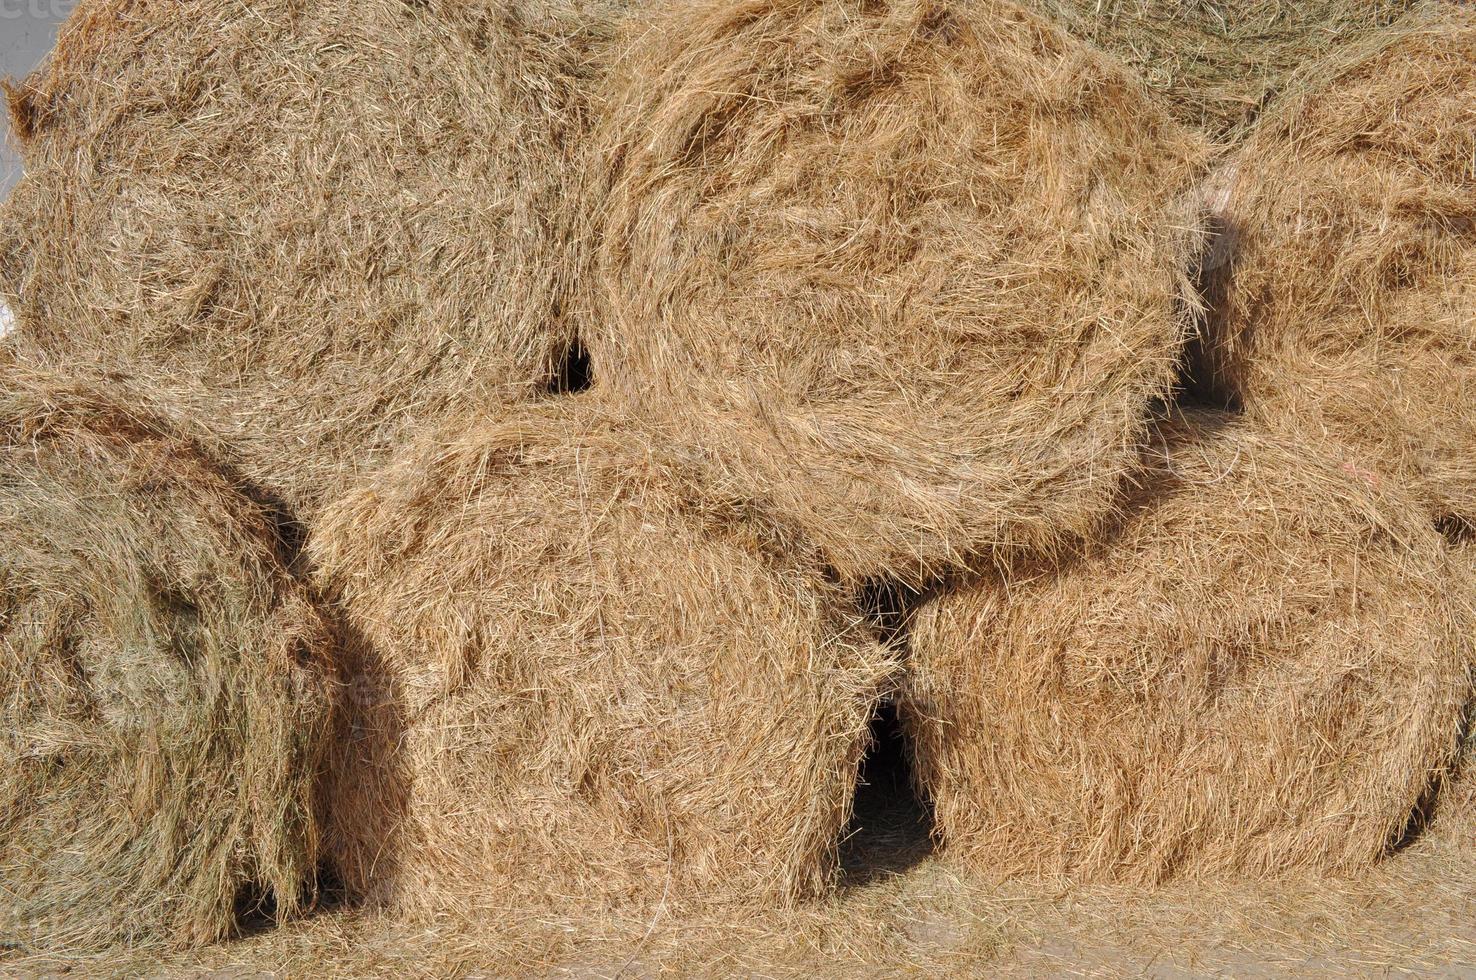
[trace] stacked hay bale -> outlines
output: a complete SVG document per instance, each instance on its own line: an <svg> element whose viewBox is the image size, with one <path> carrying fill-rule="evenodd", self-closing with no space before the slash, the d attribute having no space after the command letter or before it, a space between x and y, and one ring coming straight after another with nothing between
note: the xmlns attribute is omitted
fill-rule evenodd
<svg viewBox="0 0 1476 980"><path fill-rule="evenodd" d="M77 7L45 68L10 92L13 122L25 155L26 175L0 214L0 294L20 318L31 355L62 366L85 360L133 377L161 406L201 420L237 452L244 473L308 515L378 460L411 421L434 415L456 399L492 402L535 394L555 374L571 343L565 294L578 246L560 219L571 136L581 129L585 43L601 31L603 5L595 0L441 3L370 0L231 4L210 0L88 0Z"/></svg>
<svg viewBox="0 0 1476 980"><path fill-rule="evenodd" d="M88 0L44 71L9 93L29 173L0 216L0 296L20 314L15 360L0 367L0 708L7 726L0 786L1 923L65 944L209 941L227 934L245 897L296 910L321 847L354 893L414 918L484 919L511 910L795 903L830 887L873 717L896 697L945 845L982 872L1155 882L1174 875L1359 869L1390 849L1455 757L1476 638L1463 553L1476 527L1473 487L1473 22L1469 11L1421 12L1264 122L1225 180L1213 317L1192 354L1194 390L1248 414L1165 413L1190 352L1208 142L1240 125L1308 54L1388 24L1406 4L1306 4L1282 20L1255 2L1215 29L1191 14L1150 26L1151 2L1090 21L1072 0L1040 0L1051 16L1146 65L1167 57L1176 98L1162 109L1126 68L1044 17L1000 0L787 0L431 2ZM189 420L268 492L313 519L307 557L345 620L336 660L269 517L195 444L126 398ZM931 587L911 623L909 661L863 620L857 585ZM61 364L132 379L111 398L36 367ZM547 398L587 347L601 391ZM348 681L349 721L335 731L334 669ZM1201 65L1185 35L1230 42Z"/></svg>
<svg viewBox="0 0 1476 980"><path fill-rule="evenodd" d="M1408 496L1349 465L1341 448L1263 435L1253 423L1204 412L1166 423L1111 537L1086 544L1062 567L964 587L929 602L917 615L905 717L915 733L921 781L936 802L939 833L954 853L984 873L1153 883L1173 875L1233 874L1264 878L1299 871L1347 872L1362 869L1393 847L1451 761L1459 739L1476 626L1438 536Z"/></svg>
<svg viewBox="0 0 1476 980"><path fill-rule="evenodd" d="M589 347L600 381L683 444L703 447L707 481L759 501L812 540L847 582L887 576L911 583L1004 552L1052 549L1067 533L1086 533L1105 511L1142 435L1151 403L1169 394L1191 307L1185 269L1198 237L1196 220L1176 199L1197 175L1205 148L1146 98L1125 70L1009 3L909 0L893 3L708 0L657 6L637 20L610 83L611 103L595 138L597 250Z"/></svg>
<svg viewBox="0 0 1476 980"><path fill-rule="evenodd" d="M1476 148L1476 11L1453 5L1425 15L1419 29L1351 64L1314 90L1302 93L1265 122L1234 161L1234 177L1219 221L1226 231L1225 260L1211 278L1213 313L1197 380L1213 398L1243 406L1247 414L1267 426L1316 437L1326 434L1351 447L1353 464L1408 488L1454 537L1476 524Z"/></svg>
<svg viewBox="0 0 1476 980"><path fill-rule="evenodd" d="M498 415L461 417L426 435L365 486L330 508L312 548L391 695L360 716L334 799L337 857L351 885L414 917L452 914L474 920L516 909L654 905L667 910L698 902L788 902L824 891L836 872L836 856L875 705L893 684L894 656L871 638L839 588L760 519L691 486L684 466L638 428L585 399L568 399Z"/></svg>
<svg viewBox="0 0 1476 980"><path fill-rule="evenodd" d="M1192 365L1194 394L1245 412L1238 420L1203 412L1167 423L1141 474L1130 483L1119 524L1059 562L1026 566L998 579L965 583L930 600L916 617L906 712L916 736L920 777L938 804L939 833L968 864L989 873L1153 882L1178 874L1269 876L1304 870L1347 872L1368 866L1417 824L1455 758L1469 693L1476 631L1469 572L1476 443L1476 306L1476 210L1476 19L1464 8L1431 8L1406 18L1399 30L1308 72L1304 88L1264 120L1216 182L1222 236L1211 253L1209 323Z"/></svg>
<svg viewBox="0 0 1476 980"><path fill-rule="evenodd" d="M1291 3L1272 0L1031 0L1027 5L1047 15L1074 34L1104 48L1131 65L1180 120L1223 140L1237 137L1302 69L1388 29L1418 5L1414 0L1314 0Z"/></svg>
<svg viewBox="0 0 1476 980"><path fill-rule="evenodd" d="M234 931L239 913L268 900L279 915L291 915L309 896L317 858L317 782L335 718L326 626L281 564L275 527L213 464L155 420L123 406L133 399L21 367L7 359L0 367L0 773L0 929L11 947L193 944L219 940Z"/></svg>

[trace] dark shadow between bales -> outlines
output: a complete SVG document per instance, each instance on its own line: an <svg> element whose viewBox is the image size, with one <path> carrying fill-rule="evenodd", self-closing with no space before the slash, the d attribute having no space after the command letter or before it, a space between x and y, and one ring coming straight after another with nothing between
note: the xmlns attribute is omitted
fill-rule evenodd
<svg viewBox="0 0 1476 980"><path fill-rule="evenodd" d="M1225 348L1225 339L1218 333L1222 329L1220 312L1224 304L1226 291L1234 276L1242 230L1225 215L1214 214L1207 217L1205 246L1195 259L1191 277L1204 306L1200 309L1185 312L1193 320L1193 333L1178 365L1176 383L1177 401L1180 405L1214 409L1234 415L1243 414L1242 400L1231 379L1222 376L1220 360Z"/></svg>
<svg viewBox="0 0 1476 980"><path fill-rule="evenodd" d="M872 722L872 745L863 763L857 787L854 812L841 843L842 887L857 887L905 873L927 859L934 851L932 807L916 789L912 748L899 719L895 703L888 701L881 706Z"/></svg>
<svg viewBox="0 0 1476 980"><path fill-rule="evenodd" d="M1468 547L1476 543L1476 523L1462 517L1453 515L1448 515L1436 520L1436 529L1450 546L1458 548Z"/></svg>
<svg viewBox="0 0 1476 980"><path fill-rule="evenodd" d="M840 853L842 887L857 887L905 873L926 859L935 851L933 809L915 780L914 749L894 698L888 698L879 705L871 721L870 744L859 773L852 817L842 837ZM862 586L857 603L879 638L905 660L913 614L930 589L918 590L893 581L875 580Z"/></svg>
<svg viewBox="0 0 1476 980"><path fill-rule="evenodd" d="M554 395L572 395L586 391L593 386L593 370L590 356L582 341L575 339L568 349L547 385L548 393Z"/></svg>
<svg viewBox="0 0 1476 980"><path fill-rule="evenodd" d="M1411 847L1419 841L1440 816L1442 808L1453 788L1469 780L1476 762L1476 742L1472 739L1473 726L1476 722L1476 701L1469 692L1456 739L1454 760L1449 770L1435 774L1410 813L1409 818L1399 837L1390 843L1389 854L1394 855Z"/></svg>

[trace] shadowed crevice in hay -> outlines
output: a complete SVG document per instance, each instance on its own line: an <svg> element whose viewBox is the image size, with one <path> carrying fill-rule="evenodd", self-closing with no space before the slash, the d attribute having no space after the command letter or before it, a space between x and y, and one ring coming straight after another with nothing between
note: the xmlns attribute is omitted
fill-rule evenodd
<svg viewBox="0 0 1476 980"><path fill-rule="evenodd" d="M1466 547L1476 544L1476 524L1471 519L1455 515L1446 515L1436 521L1436 529L1450 545L1458 547Z"/></svg>
<svg viewBox="0 0 1476 980"><path fill-rule="evenodd" d="M403 856L405 824L411 788L402 753L408 722L404 693L398 675L373 644L345 615L334 621L344 663L345 717L343 732L322 782L320 798L321 824L325 828L324 861L319 869L318 884L322 907L377 906L387 904Z"/></svg>
<svg viewBox="0 0 1476 980"><path fill-rule="evenodd" d="M592 361L588 350L580 339L575 338L566 351L547 386L548 393L555 395L568 395L577 394L588 390L593 386L594 380Z"/></svg>
<svg viewBox="0 0 1476 980"><path fill-rule="evenodd" d="M272 890L257 883L246 883L238 890L235 901L235 924L234 938L248 938L266 933L279 925L278 901Z"/></svg>
<svg viewBox="0 0 1476 980"><path fill-rule="evenodd" d="M1220 309L1227 289L1234 276L1241 230L1232 218L1222 213L1211 213L1206 218L1204 245L1194 264L1190 279L1203 305L1191 317L1194 327L1190 340L1180 358L1176 383L1179 404L1225 412L1235 415L1243 414L1244 406L1239 392L1216 367L1214 353L1223 347L1223 340L1218 334L1224 327ZM1206 189L1207 196L1215 193Z"/></svg>
<svg viewBox="0 0 1476 980"><path fill-rule="evenodd" d="M853 817L841 841L842 887L859 887L890 876L905 874L934 853L934 823L931 803L921 795L914 777L914 749L900 719L896 702L889 699L879 706L871 724L871 746L863 762L858 780Z"/></svg>
<svg viewBox="0 0 1476 980"><path fill-rule="evenodd" d="M905 653L908 632L914 611L932 588L917 589L893 580L875 579L864 584L859 590L857 604L881 641L894 650Z"/></svg>
<svg viewBox="0 0 1476 980"><path fill-rule="evenodd" d="M928 858L935 850L933 805L915 779L915 747L895 696L879 702L870 724L869 746L858 775L853 815L842 836L840 860L842 887L859 887L907 872ZM872 579L858 590L856 604L880 641L898 656L905 672L912 623L918 606L940 586L936 583L921 589L887 579Z"/></svg>
<svg viewBox="0 0 1476 980"><path fill-rule="evenodd" d="M1456 810L1469 805L1470 797L1463 793L1464 786L1469 783L1472 771L1473 744L1472 740L1473 722L1476 716L1476 673L1467 677L1466 702L1459 729L1456 736L1456 748L1452 755L1453 760L1447 769L1433 774L1429 785L1412 810L1408 822L1398 838L1391 842L1388 853L1393 856L1418 843L1432 827L1436 826L1444 812L1452 808ZM1457 797L1452 804L1451 796Z"/></svg>

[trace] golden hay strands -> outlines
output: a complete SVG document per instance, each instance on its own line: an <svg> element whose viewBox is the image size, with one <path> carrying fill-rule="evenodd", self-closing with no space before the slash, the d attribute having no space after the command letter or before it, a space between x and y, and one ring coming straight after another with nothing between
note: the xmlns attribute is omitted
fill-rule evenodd
<svg viewBox="0 0 1476 980"><path fill-rule="evenodd" d="M1441 541L1406 496L1349 464L1339 448L1261 435L1250 423L1207 413L1167 423L1115 534L1093 543L1058 570L967 587L933 601L916 617L906 715L917 740L921 779L936 801L939 830L949 849L983 873L1154 883L1175 875L1277 876L1299 871L1353 872L1387 853L1452 760L1469 691L1467 675L1476 629Z"/></svg>
<svg viewBox="0 0 1476 980"><path fill-rule="evenodd" d="M1100 46L1135 68L1149 89L1160 95L1177 118L1218 138L1235 139L1265 106L1282 93L1300 69L1349 46L1355 46L1388 31L1419 4L1414 0L1245 0L1026 0L1026 5L1050 17L1074 35Z"/></svg>
<svg viewBox="0 0 1476 980"><path fill-rule="evenodd" d="M350 885L416 917L448 912L473 920L516 909L600 905L670 909L695 902L787 902L823 891L831 880L872 712L894 681L894 662L818 568L774 545L763 522L745 520L728 504L705 501L650 438L585 395L504 413L453 419L423 437L369 483L329 509L309 548L385 680L362 703L335 807L335 850Z"/></svg>
<svg viewBox="0 0 1476 980"><path fill-rule="evenodd" d="M1067 532L1084 532L1104 510L1141 434L1150 401L1167 393L1186 329L1189 255L1198 239L1195 217L1171 201L1197 173L1204 147L1145 100L1126 72L1008 3L910 0L883 5L847 0L704 0L636 16L608 88L613 93L593 142L599 248L587 341L600 382L670 426L669 438L709 450L707 480L763 502L816 541L846 580L883 575L916 581L991 552L1050 547Z"/></svg>
<svg viewBox="0 0 1476 980"><path fill-rule="evenodd" d="M1221 215L1223 261L1210 275L1213 314L1197 381L1215 398L1241 403L1250 415L1275 428L1331 436L1358 449L1358 464L1405 485L1448 527L1476 522L1476 10L1452 6L1428 11L1398 40L1320 77L1264 123L1233 162Z"/></svg>
<svg viewBox="0 0 1476 980"><path fill-rule="evenodd" d="M489 402L525 396L547 382L572 342L563 309L576 246L560 219L570 141L583 127L580 89L586 50L605 20L593 0L410 2L403 0L252 0L83 0L44 68L12 93L16 132L22 137L27 173L0 214L0 293L24 323L25 341L48 361L67 366L83 358L134 377L139 387L195 416L239 451L243 471L303 511L338 494L413 422L458 399Z"/></svg>
<svg viewBox="0 0 1476 980"><path fill-rule="evenodd" d="M189 444L125 405L131 398L6 363L0 369L0 773L0 935L19 949L200 944L219 940L235 930L238 900L270 895L280 916L291 915L308 896L319 846L314 797L334 717L328 630L282 565L272 522Z"/></svg>

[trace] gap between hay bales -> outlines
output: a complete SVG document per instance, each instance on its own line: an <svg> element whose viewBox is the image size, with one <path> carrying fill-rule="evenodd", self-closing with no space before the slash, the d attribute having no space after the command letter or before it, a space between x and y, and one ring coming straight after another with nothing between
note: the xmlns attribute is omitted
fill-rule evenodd
<svg viewBox="0 0 1476 980"><path fill-rule="evenodd" d="M915 778L915 747L894 698L886 698L877 708L870 725L870 746L860 768L855 792L853 816L842 837L840 864L842 886L859 887L912 871L935 853L933 804ZM896 582L876 579L861 588L857 603L879 638L905 665L912 617L924 594Z"/></svg>
<svg viewBox="0 0 1476 980"><path fill-rule="evenodd" d="M896 702L890 699L881 705L871 723L871 747L863 761L856 789L853 817L843 838L841 853L842 885L861 886L895 875L902 875L919 866L934 853L932 804L919 792L914 775L914 748L898 715Z"/></svg>
<svg viewBox="0 0 1476 980"><path fill-rule="evenodd" d="M576 337L563 356L547 386L548 393L556 395L569 395L581 393L590 389L594 382L593 368L589 352L581 340Z"/></svg>

